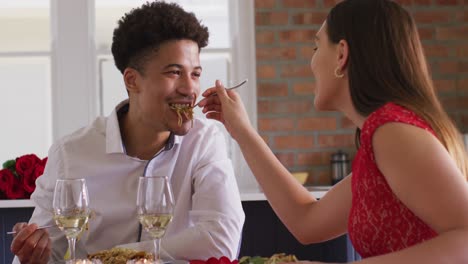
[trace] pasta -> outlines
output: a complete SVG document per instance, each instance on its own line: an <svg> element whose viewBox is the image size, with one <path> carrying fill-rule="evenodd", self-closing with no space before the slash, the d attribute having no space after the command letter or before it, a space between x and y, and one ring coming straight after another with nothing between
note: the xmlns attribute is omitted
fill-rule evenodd
<svg viewBox="0 0 468 264"><path fill-rule="evenodd" d="M183 122L182 114L188 119L192 121L192 128L193 126L193 109L191 106L187 105L178 104L170 105L171 109L175 110L178 116L178 123L179 127L182 126L182 120Z"/></svg>
<svg viewBox="0 0 468 264"><path fill-rule="evenodd" d="M153 255L145 252L146 251L138 251L130 249L124 248L111 248L113 249L100 251L93 254L88 254L88 259L94 260L96 259L100 260L104 264L126 264L128 260L140 260L144 259L148 260L153 259Z"/></svg>

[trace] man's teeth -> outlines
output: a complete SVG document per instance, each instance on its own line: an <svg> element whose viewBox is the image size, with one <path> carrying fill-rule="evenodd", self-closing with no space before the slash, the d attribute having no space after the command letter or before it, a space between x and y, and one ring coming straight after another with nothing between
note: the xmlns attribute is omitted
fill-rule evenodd
<svg viewBox="0 0 468 264"><path fill-rule="evenodd" d="M190 104L172 104L172 106L177 107L190 107Z"/></svg>

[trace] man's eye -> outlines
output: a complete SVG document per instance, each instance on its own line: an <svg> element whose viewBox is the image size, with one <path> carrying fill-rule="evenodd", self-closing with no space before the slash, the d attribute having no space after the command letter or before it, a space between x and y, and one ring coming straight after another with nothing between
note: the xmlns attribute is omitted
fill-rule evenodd
<svg viewBox="0 0 468 264"><path fill-rule="evenodd" d="M191 75L193 75L193 76L198 78L201 77L201 73L195 72Z"/></svg>
<svg viewBox="0 0 468 264"><path fill-rule="evenodd" d="M314 52L318 50L318 47L314 47L313 50Z"/></svg>
<svg viewBox="0 0 468 264"><path fill-rule="evenodd" d="M179 71L173 70L175 71L170 71L171 74L180 75L181 73L181 71Z"/></svg>

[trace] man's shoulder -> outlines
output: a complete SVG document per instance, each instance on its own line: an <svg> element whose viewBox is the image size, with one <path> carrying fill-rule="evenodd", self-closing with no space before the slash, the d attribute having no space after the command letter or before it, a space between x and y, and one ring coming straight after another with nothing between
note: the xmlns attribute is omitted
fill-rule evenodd
<svg viewBox="0 0 468 264"><path fill-rule="evenodd" d="M61 144L80 143L96 137L105 136L107 119L108 118L100 116L95 119L89 126L82 127L67 135L62 137L58 142Z"/></svg>

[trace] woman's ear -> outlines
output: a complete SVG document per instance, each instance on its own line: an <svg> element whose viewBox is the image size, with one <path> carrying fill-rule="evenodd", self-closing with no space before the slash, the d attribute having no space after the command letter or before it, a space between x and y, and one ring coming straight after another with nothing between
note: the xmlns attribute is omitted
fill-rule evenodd
<svg viewBox="0 0 468 264"><path fill-rule="evenodd" d="M346 40L340 40L338 44L338 67L342 70L340 71L345 71L346 69L349 57L349 46Z"/></svg>
<svg viewBox="0 0 468 264"><path fill-rule="evenodd" d="M139 76L139 72L136 69L130 68L129 67L124 70L123 77L126 88L128 92L138 93L139 89L137 84Z"/></svg>

